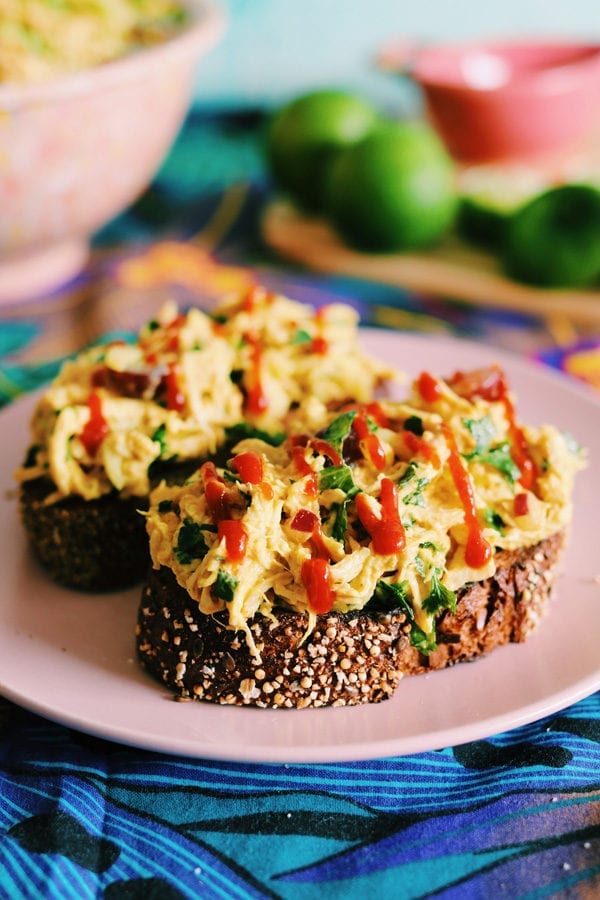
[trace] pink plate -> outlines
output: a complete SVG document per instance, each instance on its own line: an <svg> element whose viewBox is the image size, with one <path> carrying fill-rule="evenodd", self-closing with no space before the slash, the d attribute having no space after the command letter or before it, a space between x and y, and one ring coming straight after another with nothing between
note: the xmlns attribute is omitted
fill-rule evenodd
<svg viewBox="0 0 600 900"><path fill-rule="evenodd" d="M496 361L504 367L520 399L519 409L524 419L533 423L552 422L572 433L589 450L590 466L577 480L574 524L561 578L548 616L527 643L500 648L482 661L425 676L404 679L393 699L377 705L293 711L219 707L204 703L173 703L166 691L139 669L134 659L134 630L139 591L97 596L77 594L50 584L31 559L19 524L12 472L23 456L33 397L17 403L1 414L3 434L11 436L0 447L0 477L5 499L0 508L2 578L0 582L0 691L8 698L50 719L101 737L147 749L188 756L264 762L343 761L413 753L476 740L542 718L594 692L600 685L600 671L597 639L600 632L600 595L597 526L598 468L600 461L600 404L594 395L557 374L486 346L443 338L365 329L364 347L391 363L400 364L411 377L425 368L445 374L467 364L477 367Z"/></svg>

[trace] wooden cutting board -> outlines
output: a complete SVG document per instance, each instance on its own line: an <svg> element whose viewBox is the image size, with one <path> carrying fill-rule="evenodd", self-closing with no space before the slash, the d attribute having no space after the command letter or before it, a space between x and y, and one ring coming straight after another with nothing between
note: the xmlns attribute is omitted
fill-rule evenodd
<svg viewBox="0 0 600 900"><path fill-rule="evenodd" d="M448 240L440 247L426 252L399 254L366 254L344 245L331 227L323 220L305 217L288 202L275 200L266 207L262 221L263 236L267 244L281 256L321 272L356 277L483 307L493 307L533 314L548 320L557 317L587 330L597 331L600 321L600 290L540 289L512 281L503 275L494 256L470 247L454 238Z"/></svg>

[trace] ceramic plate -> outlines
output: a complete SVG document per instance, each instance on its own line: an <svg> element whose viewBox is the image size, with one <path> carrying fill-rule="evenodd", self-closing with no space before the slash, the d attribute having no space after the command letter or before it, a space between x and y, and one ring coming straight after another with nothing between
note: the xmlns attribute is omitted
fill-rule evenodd
<svg viewBox="0 0 600 900"><path fill-rule="evenodd" d="M541 718L569 705L600 687L600 675L597 639L600 629L600 560L597 535L598 463L600 459L600 404L593 394L553 372L488 347L452 339L367 330L362 333L365 349L415 375L424 368L440 374L497 361L504 367L518 396L521 419L533 423L551 422L573 434L589 450L590 464L577 481L573 529L549 614L526 644L507 646L472 664L403 680L393 699L377 705L294 711L220 707L207 704L174 702L161 686L138 668L134 650L134 632L139 590L100 596L78 594L52 585L30 557L20 526L12 472L22 459L34 397L11 405L0 417L4 439L0 453L0 483L4 493L0 509L0 566L0 692L14 701L46 717L85 732L141 748L189 756L262 762L342 761L414 753L483 738Z"/></svg>

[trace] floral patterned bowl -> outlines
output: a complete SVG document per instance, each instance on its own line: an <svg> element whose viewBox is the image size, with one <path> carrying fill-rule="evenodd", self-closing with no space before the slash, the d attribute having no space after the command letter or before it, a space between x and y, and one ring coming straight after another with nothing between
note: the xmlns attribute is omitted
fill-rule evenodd
<svg viewBox="0 0 600 900"><path fill-rule="evenodd" d="M188 110L198 62L221 37L226 22L222 8L212 0L186 0L190 20L174 37L105 64L37 84L0 83L0 302L11 303L45 293L76 275L85 263L92 234L131 203L149 183L171 145Z"/></svg>

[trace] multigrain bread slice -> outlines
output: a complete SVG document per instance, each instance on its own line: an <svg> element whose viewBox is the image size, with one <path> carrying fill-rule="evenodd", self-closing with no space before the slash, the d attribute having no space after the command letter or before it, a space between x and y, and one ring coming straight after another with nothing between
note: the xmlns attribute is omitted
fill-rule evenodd
<svg viewBox="0 0 600 900"><path fill-rule="evenodd" d="M409 402L385 401L347 407L329 414L315 433L293 434L275 448L255 439L240 442L224 467L207 463L182 486L159 485L152 493L146 520L153 565L140 606L137 643L140 663L179 696L224 704L297 706L375 702L391 695L400 677L478 658L504 643L524 640L546 608L556 564L571 518L573 477L585 462L578 448L554 427L521 427L502 373L493 370L454 376L449 383L424 373L416 380Z"/></svg>
<svg viewBox="0 0 600 900"><path fill-rule="evenodd" d="M401 609L384 612L331 613L318 617L314 629L307 634L308 615L277 610L274 621L257 614L250 626L260 658L253 654L243 636L227 627L227 614L204 615L166 567L150 571L140 604L136 634L137 652L142 666L180 699L193 699L228 705L285 708L357 705L390 699L402 677L440 669L482 657L503 644L524 641L546 612L565 535L562 531L529 548L499 552L495 574L484 581L467 585L457 592L456 613L444 610L437 623L437 649L425 656L409 643L411 624Z"/></svg>

